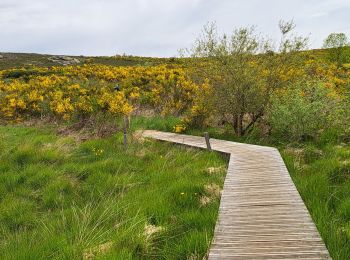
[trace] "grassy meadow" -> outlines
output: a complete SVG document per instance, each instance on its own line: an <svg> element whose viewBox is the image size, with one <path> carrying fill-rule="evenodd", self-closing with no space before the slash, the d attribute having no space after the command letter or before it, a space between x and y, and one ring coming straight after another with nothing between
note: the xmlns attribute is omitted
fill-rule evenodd
<svg viewBox="0 0 350 260"><path fill-rule="evenodd" d="M122 134L117 134L109 137L80 142L71 136L59 136L51 127L41 128L19 126L0 126L0 259L92 259L96 257L104 259L137 259L141 258L168 259L201 259L206 253L212 237L218 210L220 192L225 175L226 159L218 154L143 139L138 136L133 136L126 150L122 144Z"/></svg>
<svg viewBox="0 0 350 260"><path fill-rule="evenodd" d="M181 120L174 117L165 119L160 117L148 118L136 117L132 119L128 148L124 149L121 132L109 137L83 141L75 134L61 136L53 125L44 129L25 126L4 126L0 128L1 166L1 189L0 219L2 240L0 257L4 259L44 259L48 258L119 259L151 258L158 259L200 259L206 254L212 238L226 168L227 158L219 154L141 138L136 131L141 128L169 131ZM236 141L277 146L306 205L333 259L347 259L350 254L350 203L350 144L327 140L333 136L328 132L319 142L291 143L282 143L270 138L260 139L253 135L235 139L227 129L208 129L212 137ZM187 130L188 134L201 135L202 129Z"/></svg>

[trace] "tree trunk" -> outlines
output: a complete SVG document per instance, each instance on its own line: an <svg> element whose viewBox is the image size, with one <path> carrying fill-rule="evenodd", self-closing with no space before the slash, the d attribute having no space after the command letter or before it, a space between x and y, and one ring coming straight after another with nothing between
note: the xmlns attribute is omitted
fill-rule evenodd
<svg viewBox="0 0 350 260"><path fill-rule="evenodd" d="M243 124L243 116L241 113L238 117L238 133L237 131L238 136L242 136L244 135Z"/></svg>
<svg viewBox="0 0 350 260"><path fill-rule="evenodd" d="M235 116L234 115L232 125L235 133L237 134L238 128L238 118L239 117Z"/></svg>
<svg viewBox="0 0 350 260"><path fill-rule="evenodd" d="M235 134L240 137L244 135L243 122L243 115L241 114L237 114L239 115L234 116L233 122L233 126Z"/></svg>

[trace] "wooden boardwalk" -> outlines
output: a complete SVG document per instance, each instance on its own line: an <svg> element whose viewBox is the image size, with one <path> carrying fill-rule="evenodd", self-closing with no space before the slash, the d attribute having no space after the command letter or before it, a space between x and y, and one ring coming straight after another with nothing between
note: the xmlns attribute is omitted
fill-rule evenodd
<svg viewBox="0 0 350 260"><path fill-rule="evenodd" d="M329 254L291 178L278 150L274 148L232 142L214 139L210 139L211 148L216 151L230 154L230 159L221 199L218 218L209 254L209 259L330 259ZM183 135L149 130L143 131L143 136L196 147L206 148L206 143L203 137Z"/></svg>

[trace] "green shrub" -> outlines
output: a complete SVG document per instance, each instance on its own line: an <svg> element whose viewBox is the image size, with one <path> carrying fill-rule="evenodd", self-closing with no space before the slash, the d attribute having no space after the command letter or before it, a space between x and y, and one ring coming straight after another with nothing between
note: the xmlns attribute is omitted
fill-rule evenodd
<svg viewBox="0 0 350 260"><path fill-rule="evenodd" d="M23 69L16 69L7 71L3 74L3 78L6 79L16 79L21 78L27 80L29 80L30 77L41 76L51 75L54 73L51 71L41 71L37 69L33 68L27 69L21 68Z"/></svg>
<svg viewBox="0 0 350 260"><path fill-rule="evenodd" d="M342 98L337 95L334 91L323 84L319 82L304 82L284 90L274 95L271 100L271 104L268 111L267 119L273 133L279 137L293 141L303 141L315 138L324 130L332 128L339 129L345 126L344 108L342 106ZM333 133L338 133L338 130Z"/></svg>

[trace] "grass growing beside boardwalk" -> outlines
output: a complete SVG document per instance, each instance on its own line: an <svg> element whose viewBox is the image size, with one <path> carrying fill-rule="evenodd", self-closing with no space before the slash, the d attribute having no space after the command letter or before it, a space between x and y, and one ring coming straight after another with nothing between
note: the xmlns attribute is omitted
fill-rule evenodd
<svg viewBox="0 0 350 260"><path fill-rule="evenodd" d="M208 129L192 129L186 130L186 134L203 135L203 131L207 131L211 137L220 139L278 147L295 184L305 203L333 259L346 260L350 259L350 144L344 140L340 139L330 131L325 131L319 139L305 142L295 143L289 143L285 140L275 139L272 136L264 138L255 136L254 133L241 138L236 138L228 129L210 128ZM171 126L179 122L172 118L164 120L159 118L155 120L140 118L134 119L135 125L141 125L151 129L157 129L165 131L171 131Z"/></svg>
<svg viewBox="0 0 350 260"><path fill-rule="evenodd" d="M337 259L341 260L350 259L350 146L345 144L337 145L329 144L322 147L317 147L310 145L300 148L288 148L284 149L283 154L284 159L295 183L316 225L333 259Z"/></svg>
<svg viewBox="0 0 350 260"><path fill-rule="evenodd" d="M7 126L0 129L0 259L76 259L85 258L120 259L155 258L200 259L205 255L212 237L217 215L219 202L218 189L222 187L227 162L219 154L196 150L174 145L135 138L126 150L122 145L122 135L78 143L69 137L56 136L52 130L39 130L34 128Z"/></svg>

